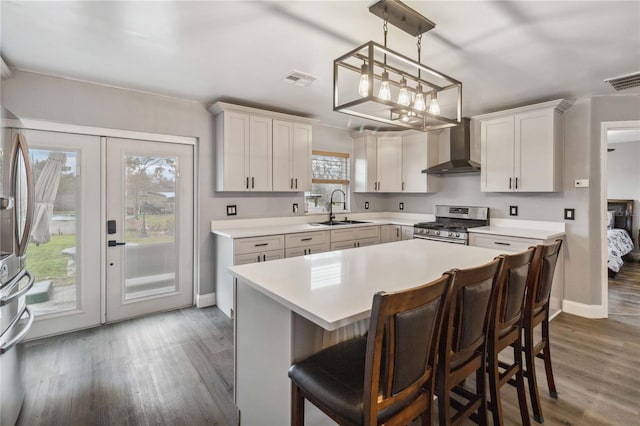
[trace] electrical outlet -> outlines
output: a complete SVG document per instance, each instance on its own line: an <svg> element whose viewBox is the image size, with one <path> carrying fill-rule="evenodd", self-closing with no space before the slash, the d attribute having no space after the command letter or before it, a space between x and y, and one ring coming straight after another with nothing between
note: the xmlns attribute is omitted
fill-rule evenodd
<svg viewBox="0 0 640 426"><path fill-rule="evenodd" d="M405 203L401 202L399 204L399 210L404 210L404 204Z"/></svg>
<svg viewBox="0 0 640 426"><path fill-rule="evenodd" d="M227 212L227 216L232 216L237 215L237 206L235 205L228 205L226 206Z"/></svg>
<svg viewBox="0 0 640 426"><path fill-rule="evenodd" d="M369 203L367 200L364 205L364 208L368 210L369 208Z"/></svg>
<svg viewBox="0 0 640 426"><path fill-rule="evenodd" d="M575 209L564 208L564 219L567 220L575 220Z"/></svg>
<svg viewBox="0 0 640 426"><path fill-rule="evenodd" d="M574 186L577 188L585 188L589 187L589 179L576 179L574 183Z"/></svg>
<svg viewBox="0 0 640 426"><path fill-rule="evenodd" d="M297 203L293 203L293 205L292 209L293 213L297 213L298 211L298 205Z"/></svg>
<svg viewBox="0 0 640 426"><path fill-rule="evenodd" d="M518 206L509 206L509 215L512 216L518 216Z"/></svg>

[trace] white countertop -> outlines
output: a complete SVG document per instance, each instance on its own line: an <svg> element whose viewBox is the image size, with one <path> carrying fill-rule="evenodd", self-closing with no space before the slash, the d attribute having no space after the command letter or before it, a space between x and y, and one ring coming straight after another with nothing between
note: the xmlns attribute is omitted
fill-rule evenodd
<svg viewBox="0 0 640 426"><path fill-rule="evenodd" d="M378 291L396 291L424 284L433 280L452 268L466 268L486 263L503 252L498 250L418 239L390 243L251 264L229 267L231 273L247 284L325 329L332 330L369 317L373 296Z"/></svg>
<svg viewBox="0 0 640 426"><path fill-rule="evenodd" d="M341 229L347 227L354 227L373 226L389 224L411 226L424 220L413 219L379 218L372 219L364 218L360 219L356 218L352 215L338 214L336 220L340 220L347 215L349 219L366 221L366 223L345 225L335 225L333 226L310 223L299 223L277 224L259 225L260 219L256 219L256 224L253 226L229 227L231 228L212 226L211 233L232 239L262 236L314 231L322 231L334 229ZM327 221L327 216L323 215L313 218L316 222Z"/></svg>
<svg viewBox="0 0 640 426"><path fill-rule="evenodd" d="M557 238L565 235L565 231L557 229L544 229L509 226L496 226L492 225L490 226L469 228L469 233L486 234L490 235L503 236L526 238L544 240Z"/></svg>

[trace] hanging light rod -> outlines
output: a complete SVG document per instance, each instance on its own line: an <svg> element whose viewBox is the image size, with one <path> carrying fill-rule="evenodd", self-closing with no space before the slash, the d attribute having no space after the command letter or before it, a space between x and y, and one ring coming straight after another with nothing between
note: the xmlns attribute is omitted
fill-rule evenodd
<svg viewBox="0 0 640 426"><path fill-rule="evenodd" d="M370 12L382 19L386 19L389 23L415 37L428 31L434 28L437 25L410 7L399 1L393 0L380 0L368 8Z"/></svg>

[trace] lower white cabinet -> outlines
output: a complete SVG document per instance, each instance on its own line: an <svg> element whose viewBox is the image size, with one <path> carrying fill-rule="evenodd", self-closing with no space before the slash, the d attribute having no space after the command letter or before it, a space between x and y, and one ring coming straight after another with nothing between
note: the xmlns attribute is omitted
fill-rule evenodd
<svg viewBox="0 0 640 426"><path fill-rule="evenodd" d="M402 226L398 225L380 225L380 243L386 243L390 242L399 241L402 239L403 233Z"/></svg>
<svg viewBox="0 0 640 426"><path fill-rule="evenodd" d="M284 258L285 256L285 250L281 249L277 250L263 251L262 252L242 254L234 256L234 265L239 265L251 263L262 262Z"/></svg>
<svg viewBox="0 0 640 426"><path fill-rule="evenodd" d="M488 234L482 234L470 232L469 237L469 245L473 246L504 250L505 254L523 251L530 247L545 244L545 245L553 243L557 238L545 240L529 238ZM550 316L562 310L562 303L564 291L564 244L560 252L554 275L550 300Z"/></svg>
<svg viewBox="0 0 640 426"><path fill-rule="evenodd" d="M401 230L402 236L401 234L401 239L404 240L413 239L414 231L414 227L412 226L407 226L403 225Z"/></svg>
<svg viewBox="0 0 640 426"><path fill-rule="evenodd" d="M285 254L287 258L325 252L330 250L330 231L316 231L314 232L307 232L288 234L285 235Z"/></svg>
<svg viewBox="0 0 640 426"><path fill-rule="evenodd" d="M380 242L380 226L368 226L366 227L359 227L340 229L335 229L331 230L331 250L337 250L349 248L363 247L363 246L379 244Z"/></svg>

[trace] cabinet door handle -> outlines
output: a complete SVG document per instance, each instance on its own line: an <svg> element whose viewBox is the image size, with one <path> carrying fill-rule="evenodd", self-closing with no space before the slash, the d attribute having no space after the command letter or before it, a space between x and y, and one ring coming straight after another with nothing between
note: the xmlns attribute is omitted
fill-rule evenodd
<svg viewBox="0 0 640 426"><path fill-rule="evenodd" d="M308 254L311 254L311 250L309 247L308 252Z"/></svg>
<svg viewBox="0 0 640 426"><path fill-rule="evenodd" d="M516 177L515 180L515 189L518 189L518 177Z"/></svg>
<svg viewBox="0 0 640 426"><path fill-rule="evenodd" d="M309 238L304 238L300 240L302 241L310 241L314 238L310 237L307 237Z"/></svg>
<svg viewBox="0 0 640 426"><path fill-rule="evenodd" d="M512 189L512 179L510 176L509 181L509 185L508 189Z"/></svg>
<svg viewBox="0 0 640 426"><path fill-rule="evenodd" d="M246 189L249 189L249 177L246 177Z"/></svg>
<svg viewBox="0 0 640 426"><path fill-rule="evenodd" d="M512 245L510 243L502 242L496 242L498 241L494 242L494 244L499 245L508 246Z"/></svg>
<svg viewBox="0 0 640 426"><path fill-rule="evenodd" d="M293 178L291 178L290 185L290 189L293 189Z"/></svg>
<svg viewBox="0 0 640 426"><path fill-rule="evenodd" d="M251 184L252 190L255 186L255 178L253 177L251 177Z"/></svg>
<svg viewBox="0 0 640 426"><path fill-rule="evenodd" d="M295 189L298 189L298 178L295 178Z"/></svg>
<svg viewBox="0 0 640 426"><path fill-rule="evenodd" d="M402 182L401 190L404 191L405 189L405 182Z"/></svg>
<svg viewBox="0 0 640 426"><path fill-rule="evenodd" d="M260 243L258 244L254 244L255 247L267 246L270 243Z"/></svg>
<svg viewBox="0 0 640 426"><path fill-rule="evenodd" d="M381 182L378 182L378 191L382 190L381 189Z"/></svg>
<svg viewBox="0 0 640 426"><path fill-rule="evenodd" d="M257 262L260 262L261 261L260 256L259 254L257 257Z"/></svg>
<svg viewBox="0 0 640 426"><path fill-rule="evenodd" d="M266 255L263 255L263 261L266 261Z"/></svg>

